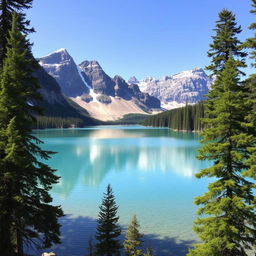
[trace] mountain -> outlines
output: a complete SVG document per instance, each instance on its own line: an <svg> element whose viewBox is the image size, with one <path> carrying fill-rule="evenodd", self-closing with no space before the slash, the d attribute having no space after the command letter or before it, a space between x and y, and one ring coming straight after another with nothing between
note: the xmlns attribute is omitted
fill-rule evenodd
<svg viewBox="0 0 256 256"><path fill-rule="evenodd" d="M97 61L83 61L80 65L76 65L73 59L65 49L61 49L45 57L39 58L39 63L45 70L48 74L55 78L59 84L63 94L81 107L87 110L91 116L104 121L109 120L116 120L122 118L124 115L132 113L141 114L147 114L154 110L160 111L160 101L156 98L140 91L139 87L135 84L128 84L122 77L118 76L112 78L106 74L100 65Z"/></svg>
<svg viewBox="0 0 256 256"><path fill-rule="evenodd" d="M115 92L114 87L115 87L115 83L112 78L109 77L104 71L97 61L93 60L95 61L85 61L80 64L79 67L81 69L81 73L84 78L85 81L89 87L93 89L93 92L97 94L101 94L111 96L115 96Z"/></svg>
<svg viewBox="0 0 256 256"><path fill-rule="evenodd" d="M85 87L84 83L80 75L79 70L73 59L69 54L66 49L61 49L49 55L39 59L39 63L46 71L50 75L57 81L61 88L63 94L68 97L73 97L84 93L88 93L89 91L87 87Z"/></svg>
<svg viewBox="0 0 256 256"><path fill-rule="evenodd" d="M139 82L139 80L134 76L132 77L128 80L129 85L130 84L138 84Z"/></svg>
<svg viewBox="0 0 256 256"><path fill-rule="evenodd" d="M146 93L141 92L138 86L134 84L128 84L122 77L117 75L113 78L109 77L103 70L97 61L83 61L79 66L82 72L81 73L85 80L87 84L92 88L94 93L104 95L110 96L123 99L128 101L132 100L140 107L146 111L148 111L151 109L160 109L160 101L154 97L153 97Z"/></svg>
<svg viewBox="0 0 256 256"><path fill-rule="evenodd" d="M79 106L74 103L70 103L63 95L59 86L55 79L51 76L41 67L34 73L34 74L38 81L41 87L40 90L40 94L42 95L42 99L39 103L43 109L43 116L60 117L70 117L82 119L85 125L92 125L97 124L97 121L92 119L84 110L79 108Z"/></svg>
<svg viewBox="0 0 256 256"><path fill-rule="evenodd" d="M196 69L181 72L181 73L170 76L166 76L160 79L149 77L138 82L138 80L136 83L143 92L149 93L149 95L153 96L159 99L163 108L169 109L177 107L183 106L187 103L196 103L204 99L210 88L213 81L213 79L207 76L202 68L194 68ZM127 82L134 81L134 77Z"/></svg>

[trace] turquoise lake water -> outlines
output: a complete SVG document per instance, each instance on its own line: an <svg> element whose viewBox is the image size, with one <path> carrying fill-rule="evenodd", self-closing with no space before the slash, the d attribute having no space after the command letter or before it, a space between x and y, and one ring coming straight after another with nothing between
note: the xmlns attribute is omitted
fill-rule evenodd
<svg viewBox="0 0 256 256"><path fill-rule="evenodd" d="M61 220L62 228L62 245L58 245L52 248L60 256L82 256L86 255L87 242L90 236L94 236L97 216L103 193L106 189L107 184L111 184L119 207L120 225L126 229L132 215L136 214L141 225L141 230L144 234L144 245L153 247L157 256L184 256L191 245L198 239L192 228L193 222L196 217L196 208L193 204L194 197L200 195L206 191L209 180L205 179L195 179L194 174L199 170L208 166L209 164L196 159L197 151L200 145L198 134L174 132L165 128L147 128L140 126L102 126L82 129L56 129L35 131L35 135L45 142L42 148L57 152L47 163L58 170L57 174L61 177L59 184L55 185L51 193L55 204L62 206L66 216Z"/></svg>

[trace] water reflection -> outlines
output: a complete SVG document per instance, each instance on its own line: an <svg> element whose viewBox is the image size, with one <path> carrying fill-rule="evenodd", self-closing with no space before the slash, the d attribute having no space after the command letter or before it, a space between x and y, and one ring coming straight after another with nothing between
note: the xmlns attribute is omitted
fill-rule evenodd
<svg viewBox="0 0 256 256"><path fill-rule="evenodd" d="M153 173L157 172L166 173L172 172L183 177L188 178L193 177L194 173L201 168L202 164L194 158L197 154L198 140L198 135L191 133L177 133L173 132L168 129L151 129L135 128L123 129L122 127L114 128L62 130L54 130L36 131L37 136L44 140L47 143L44 145L47 149L59 152L51 161L50 163L54 168L58 169L61 180L59 184L54 187L54 191L64 197L68 196L77 184L94 187L99 185L110 172L134 172Z"/></svg>
<svg viewBox="0 0 256 256"><path fill-rule="evenodd" d="M66 137L71 138L83 137L98 138L119 138L140 137L164 137L169 136L174 137L185 140L198 139L199 137L198 133L175 132L167 128L155 128L139 126L97 126L89 128L67 129L54 129L34 130L35 135L41 138L62 138Z"/></svg>

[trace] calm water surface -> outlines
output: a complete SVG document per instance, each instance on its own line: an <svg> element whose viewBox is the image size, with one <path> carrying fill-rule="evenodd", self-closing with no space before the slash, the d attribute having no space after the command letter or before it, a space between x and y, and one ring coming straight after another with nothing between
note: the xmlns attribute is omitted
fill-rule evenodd
<svg viewBox="0 0 256 256"><path fill-rule="evenodd" d="M87 240L95 234L96 220L103 193L110 182L113 189L119 209L120 224L125 229L129 223L131 216L136 213L141 225L141 230L144 234L145 246L153 246L158 256L184 256L188 248L197 238L192 229L193 221L196 216L196 208L193 204L194 198L206 191L209 180L205 179L198 180L193 176L197 171L208 166L207 162L196 160L197 150L200 145L198 135L193 133L182 133L174 132L164 128L148 128L137 126L102 126L84 129L58 129L35 131L36 136L45 142L43 149L59 152L47 163L58 170L57 174L61 176L60 183L55 185L51 193L54 200L54 204L61 205L66 215L61 221L62 225L62 238L63 244L53 247L54 251L63 256L86 256Z"/></svg>

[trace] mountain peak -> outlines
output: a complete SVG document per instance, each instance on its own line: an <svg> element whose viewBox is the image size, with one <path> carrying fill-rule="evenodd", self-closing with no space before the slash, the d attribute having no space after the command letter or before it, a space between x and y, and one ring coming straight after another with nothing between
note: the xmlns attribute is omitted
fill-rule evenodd
<svg viewBox="0 0 256 256"><path fill-rule="evenodd" d="M139 82L139 80L134 76L133 76L128 80L128 84L138 84Z"/></svg>
<svg viewBox="0 0 256 256"><path fill-rule="evenodd" d="M197 67L196 68L189 70L183 71L179 73L172 76L172 78L177 79L191 77L207 77L206 73L205 73L204 69Z"/></svg>
<svg viewBox="0 0 256 256"><path fill-rule="evenodd" d="M68 97L76 97L88 92L87 84L84 83L83 78L80 73L73 59L69 54L66 49L62 48L46 56L39 59L39 64L45 69L47 73L54 77L59 84L64 95Z"/></svg>
<svg viewBox="0 0 256 256"><path fill-rule="evenodd" d="M113 79L116 81L120 81L120 80L124 82L126 81L119 75L115 75Z"/></svg>
<svg viewBox="0 0 256 256"><path fill-rule="evenodd" d="M196 71L202 72L203 71L204 73L204 69L199 67L197 67L193 69L194 72L198 72Z"/></svg>
<svg viewBox="0 0 256 256"><path fill-rule="evenodd" d="M65 48L61 48L57 50L53 53L58 53L63 52L68 53L66 49Z"/></svg>
<svg viewBox="0 0 256 256"><path fill-rule="evenodd" d="M73 60L72 58L66 49L62 48L57 50L52 53L51 53L46 56L39 58L40 62L40 65L46 64L51 65L49 64L54 64L59 63L57 64L63 63L69 61L73 62Z"/></svg>
<svg viewBox="0 0 256 256"><path fill-rule="evenodd" d="M88 69L92 70L94 69L98 69L102 70L102 68L98 62L99 61L94 60L90 61L86 60L84 61L80 64L78 65L81 67L85 69L85 68Z"/></svg>

